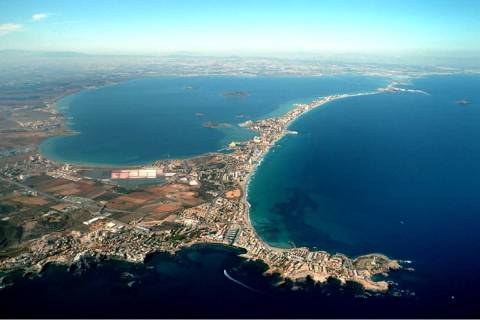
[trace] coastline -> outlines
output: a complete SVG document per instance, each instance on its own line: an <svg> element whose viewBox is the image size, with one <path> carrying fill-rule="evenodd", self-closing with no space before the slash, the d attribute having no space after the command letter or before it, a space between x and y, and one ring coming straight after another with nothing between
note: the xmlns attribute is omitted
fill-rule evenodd
<svg viewBox="0 0 480 320"><path fill-rule="evenodd" d="M88 85L71 89L46 101L45 104L47 108L52 108L55 114L59 115L61 120L61 129L57 132L53 132L52 134L45 137L40 141L36 147L37 152L44 157L56 163L68 163L83 167L92 169L95 168L136 168L145 165L145 164L122 165L99 163L79 162L65 161L61 159L56 159L47 153L41 150L41 145L51 138L63 137L80 134L81 132L76 131L69 127L66 115L60 104L65 98L72 98L76 95L88 91L96 90L113 86L130 81L132 81L145 78L143 77L134 77L125 79L117 81L108 82L98 85ZM70 106L68 103L68 109Z"/></svg>
<svg viewBox="0 0 480 320"><path fill-rule="evenodd" d="M156 158L146 161L142 160L137 163L125 164L108 163L102 162L103 163L84 161L72 161L63 159L43 150L40 146L48 140L54 138L60 138L80 134L81 132L76 131L69 127L68 122L67 115L62 108L66 107L70 108L70 103L65 106L60 105L61 101L66 98L74 98L75 95L88 91L101 89L131 81L144 79L144 77L128 79L122 81L109 83L102 85L90 87L89 86L71 90L53 98L48 103L48 107L53 109L61 118L61 130L43 138L36 147L37 152L42 156L49 160L57 163L70 164L80 168L91 169L99 168L100 169L109 169L114 168L131 169L147 167L158 161L181 160L186 160L218 153L220 153L227 148L225 146L233 139L230 137L223 137L221 144L217 150L195 154L181 156ZM226 127L221 126L213 128L222 132L224 132L220 129L232 129L231 126ZM254 132L246 128L242 128L237 125L234 126L240 129L253 133ZM251 138L243 138L238 141L247 141ZM180 76L186 78L196 76Z"/></svg>
<svg viewBox="0 0 480 320"><path fill-rule="evenodd" d="M454 314L472 315L479 311L475 301L477 281L474 276L477 262L469 253L475 252L475 228L479 221L471 210L462 210L452 217L455 208L443 205L450 198L460 205L464 202L475 203L475 188L471 188L468 170L476 167L474 161L478 154L462 159L455 154L439 157L447 141L457 141L468 152L474 143L476 129L458 124L474 124L473 116L478 117L478 92L472 90L479 78L462 77L431 77L397 85L402 88L421 89L431 93L431 97L419 94L389 93L336 101L291 122L288 128L299 133L285 135L264 155L242 183L244 193L238 193L245 205L245 225L250 224L254 234L270 251L289 252L280 248L308 247L312 250L325 250L332 255L344 253L342 261L349 262L366 253L398 260L402 269L371 276L373 281L387 280L389 287L387 292L360 288L368 283L350 281L341 285L335 275L325 283L320 277L313 281L307 273L296 273L297 279L282 276L287 267L260 259L256 252L245 256L246 250L221 240L221 236L191 240L177 242L170 251L165 245L150 248L145 255L136 257L136 248L143 245L121 235L117 237L118 255L103 243L96 240L76 251L53 252L47 265L30 263L10 265L19 269L11 271L3 268L6 256L0 259L0 292L4 298L5 312L13 316L19 312L15 306L27 296L47 311L58 313L58 303L73 310L96 303L88 292L108 292L111 286L116 294L109 296L113 311L118 312L118 302L126 293L152 297L152 316L159 314L154 301L163 296L180 302L188 285L201 288L189 297L201 309L207 300L233 292L227 314L247 297L259 306L245 303L246 313L263 316L267 306L281 315L287 305L291 315L303 314L307 317L326 312L334 317L343 310L347 317L355 314L361 305L365 314L403 315L407 316ZM418 163L431 163L427 173L433 172L436 164L449 163L456 165L455 158L465 165L438 172L425 184L403 185L426 173L410 170ZM71 214L64 214L74 218L82 233L93 239L94 226L107 236L111 232L98 223L88 229L81 223L95 216L76 218ZM62 301L66 282L58 279L74 279L80 299ZM234 278L263 291L264 295L257 295L228 280L221 272L225 269ZM459 183L446 184L446 191L460 187L454 194L442 192L443 197L427 198L449 179ZM440 130L437 140L423 134L423 128L456 128L460 131ZM143 235L135 229L136 223L123 220L132 236ZM225 156L210 155L205 159L213 164L224 163ZM101 173L106 186L111 173L93 172L77 171L93 177ZM187 253L204 264L186 264L182 259ZM67 113L80 113L83 103L79 99ZM58 243L69 237L70 228L59 237L52 236L51 241ZM188 166L204 161L196 158L176 162ZM455 102L464 97L474 104L463 108ZM46 220L36 205L34 217L40 223ZM415 199L426 205L433 210L417 210ZM21 194L28 190L17 186L3 185ZM21 226L15 219L27 215L13 212L11 222ZM120 264L127 275L135 275L134 279L115 272ZM435 148L436 153L421 147L424 141ZM58 154L69 154L60 140ZM143 310L119 303L133 313ZM109 222L124 215L119 213L102 221ZM43 176L46 167L40 164L38 172ZM76 125L83 120L74 116L72 124ZM25 243L23 252L29 253L30 244ZM98 185L101 180L81 180ZM442 126L429 127L439 119ZM169 179L163 186L168 187L175 181ZM227 182L225 187L242 189ZM49 168L61 168L61 161ZM211 206L203 212L213 215ZM126 188L113 188L126 194ZM65 144L76 137L65 137ZM440 218L430 220L432 212ZM159 238L153 231L149 239ZM225 215L224 221L236 222ZM399 175L394 169L404 167ZM239 250L225 253L230 247ZM28 169L35 175L32 163ZM56 213L49 220L62 216ZM395 140L399 135L406 140ZM40 239L31 237L31 243ZM74 261L76 253L81 260ZM161 161L158 166L171 162ZM71 165L73 172L79 167Z"/></svg>
<svg viewBox="0 0 480 320"><path fill-rule="evenodd" d="M332 254L320 250L312 251L308 248L284 248L274 247L265 242L257 232L253 226L250 215L250 205L248 201L248 194L251 181L266 155L286 134L291 133L288 129L291 124L306 113L329 102L350 97L376 94L384 92L377 88L377 91L358 93L333 95L322 97L314 100L307 104L295 104L287 113L277 117L244 123L244 127L261 134L260 142L256 137L245 142L245 144L258 151L257 146L264 146L263 150L257 154L253 152L247 163L243 163L246 175L239 182L242 193L239 209L235 214L235 218L241 221L239 238L233 246L247 251L240 256L250 259L261 259L271 268L266 272L279 272L283 278L297 279L309 276L319 282L324 282L330 277L335 277L343 283L350 280L360 283L369 291L388 291L388 284L384 281L376 282L370 279L372 275L386 272L391 269L401 268L398 262L380 254L369 254L360 256L353 259L341 254ZM73 261L69 255L57 256L50 256L31 267L38 267L50 262L69 263L74 263L83 257L96 256L122 259L133 262L142 262L149 253L165 251L174 253L182 248L201 243L213 243L226 244L225 240L213 239L198 237L185 242L177 243L169 246L149 247L143 251L133 252L127 252L122 255L111 253L107 250L88 252L88 249L76 254ZM380 266L366 267L360 273L353 265L359 260L380 259ZM298 259L306 259L305 263L300 267L287 267L274 263L275 257L281 257L296 265ZM215 152L184 158L191 159L202 156L219 154ZM237 149L233 154L225 155L226 158L243 154ZM137 232L135 225L130 225L129 231ZM81 236L71 234L74 242ZM121 234L120 238L128 239L128 235ZM180 159L168 159L167 161L175 161ZM307 259L310 254L316 257ZM253 159L252 166L247 165ZM100 166L85 166L91 168ZM137 167L143 167L146 165L138 165ZM124 168L127 166L115 166ZM326 262L326 266L321 265ZM327 271L327 267L332 271Z"/></svg>
<svg viewBox="0 0 480 320"><path fill-rule="evenodd" d="M45 156L41 150L40 146L47 140L55 137L59 137L72 135L79 134L68 127L67 120L64 113L61 109L61 107L59 104L63 99L74 95L86 89L84 88L78 88L69 90L42 102L45 104L45 110L54 117L58 117L60 121L60 128L52 132L45 136L36 144L35 149L40 155Z"/></svg>
<svg viewBox="0 0 480 320"><path fill-rule="evenodd" d="M244 231L252 233L255 240L260 245L254 245L263 249L283 255L288 255L293 252L298 252L307 253L308 256L318 254L339 258L344 261L349 265L353 265L358 261L371 259L375 265L375 259L381 259L385 260L385 266L381 272L373 272L365 277L359 277L357 271L353 270L353 275L349 279L361 284L366 290L386 292L390 285L385 281L373 281L371 276L381 273L384 274L392 269L400 269L401 267L397 260L391 260L386 255L378 253L370 253L352 258L340 253L331 254L322 250L312 250L306 247L294 248L286 248L274 247L264 241L255 229L252 223L250 212L251 205L248 201L250 183L256 172L257 168L261 165L263 160L274 146L286 135L291 132L288 129L292 123L309 111L324 105L329 102L350 97L371 95L386 92L381 88L376 91L350 94L334 95L324 97L317 99L306 105L299 104L293 109L286 114L275 119L276 120L287 117L288 121L286 121L280 133L268 143L266 147L257 158L241 185L243 192L242 194L243 212L242 218L246 225ZM293 272L288 275L284 273L280 272L285 278L296 279L302 278L309 276L316 281L323 283L332 275L324 272L318 272L313 269L307 269L297 272ZM262 259L271 268L266 272L277 272L282 271L273 266L268 260ZM253 259L258 257L254 254L252 255L248 247L243 246L248 252L242 256ZM289 114L295 114L296 107L304 110L288 119ZM344 283L348 280L347 278L335 277ZM251 128L255 126L255 121L246 125ZM262 133L261 129L255 131Z"/></svg>
<svg viewBox="0 0 480 320"><path fill-rule="evenodd" d="M85 85L81 87L75 88L68 91L51 99L51 104L63 119L61 132L51 134L47 137L39 144L37 149L41 155L59 163L67 163L80 166L91 167L130 167L145 166L158 160L183 160L201 156L207 153L212 153L219 152L222 148L221 144L214 150L210 151L206 150L199 153L188 154L171 158L166 155L160 155L159 157L148 160L133 160L130 164L127 160L125 163L110 163L102 162L101 158L99 162L91 161L77 161L69 159L63 159L62 156L58 156L53 152L45 152L40 146L50 139L57 137L64 137L81 133L75 131L68 126L68 115L62 111L60 103L62 99L77 95L87 91L93 91L118 85L136 81L148 78L167 78L172 77L191 78L195 78L196 75L152 75L148 76L136 76L116 81L95 85ZM254 119L261 120L273 117L278 117L291 110L292 104L303 103L313 100L315 96L310 94L301 98L297 98L282 102L272 111L267 114L262 115ZM224 145L233 140L245 141L251 137L242 138L230 137L227 133L220 143ZM336 77L339 75L324 75L320 77ZM240 129L236 124L233 128L228 129ZM379 75L379 77L390 78L385 75ZM349 73L346 75L358 75L354 73ZM248 76L249 77L259 77L258 75ZM223 128L215 128L220 131Z"/></svg>
<svg viewBox="0 0 480 320"><path fill-rule="evenodd" d="M275 250L288 250L288 248L284 248L274 247L264 241L261 237L256 231L251 221L250 213L250 209L251 205L248 201L248 195L249 191L250 183L256 172L271 149L275 147L278 142L283 138L290 132L288 129L294 122L304 115L310 111L328 103L336 100L348 98L356 96L363 96L376 94L383 93L380 91L373 92L346 94L336 98L331 98L338 95L332 95L319 98L320 99L327 99L325 102L317 104L309 110L292 119L286 124L284 129L282 135L277 138L268 149L264 153L258 161L252 170L247 176L243 185L242 186L243 191L242 200L245 205L245 211L246 220L249 226L253 231L258 238L264 245L270 249Z"/></svg>

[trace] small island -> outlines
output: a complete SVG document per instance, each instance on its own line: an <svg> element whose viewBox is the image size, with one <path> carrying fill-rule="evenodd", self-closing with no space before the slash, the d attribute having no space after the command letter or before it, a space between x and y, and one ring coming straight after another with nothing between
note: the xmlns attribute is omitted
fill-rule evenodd
<svg viewBox="0 0 480 320"><path fill-rule="evenodd" d="M149 254L156 252L176 253L181 249L197 244L220 244L245 250L241 257L251 260L262 260L268 267L266 273L277 273L281 279L301 280L308 277L321 283L333 277L344 284L352 280L369 291L386 292L389 288L389 281L376 279L374 275L386 275L389 271L402 268L402 262L377 253L363 255L352 258L345 255L305 247L285 248L274 247L263 241L251 224L249 213L248 188L250 180L263 158L281 138L290 133L289 124L307 112L335 100L351 97L378 94L382 89L370 92L332 95L315 99L308 103L298 104L282 116L254 121L248 120L240 125L257 133L253 139L230 144L231 153L211 153L187 159L169 159L159 160L147 166L107 169L112 175L96 179L83 175L83 167L55 162L36 154L29 157L28 166L4 169L0 178L5 186L3 201L7 206L3 210L22 213L10 217L36 222L35 237L23 242L15 232L15 224L7 218L2 221L12 238L6 241L8 248L0 262L0 274L15 271L38 274L50 263L65 265L88 266L89 262L111 259L142 263ZM140 178L163 178L165 182L132 189L117 186L112 180L134 180ZM203 125L209 128L224 128L232 125L209 121Z"/></svg>
<svg viewBox="0 0 480 320"><path fill-rule="evenodd" d="M245 91L229 91L221 93L221 96L228 97L245 97L250 96L250 93Z"/></svg>
<svg viewBox="0 0 480 320"><path fill-rule="evenodd" d="M209 121L205 123L204 122L203 127L208 128L218 129L219 128L228 128L232 126L231 124L227 123L218 123L211 121Z"/></svg>

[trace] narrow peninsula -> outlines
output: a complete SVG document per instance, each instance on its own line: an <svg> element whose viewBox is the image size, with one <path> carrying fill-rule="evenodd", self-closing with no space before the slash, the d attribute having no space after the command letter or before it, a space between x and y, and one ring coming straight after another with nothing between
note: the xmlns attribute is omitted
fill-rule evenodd
<svg viewBox="0 0 480 320"><path fill-rule="evenodd" d="M366 290L387 292L389 284L385 281L375 281L372 276L386 273L390 270L400 268L400 263L381 254L369 254L353 258L340 254L332 254L325 251L313 251L308 248L275 248L264 242L251 225L249 216L248 189L250 178L263 158L279 139L292 132L288 130L290 123L307 112L335 100L351 97L377 94L386 90L380 89L376 91L361 93L333 95L317 99L305 104L297 104L287 113L278 117L255 121L246 121L240 125L257 133L253 139L229 144L231 153L212 153L188 159L178 160L165 159L156 161L150 165L133 168L101 168L102 174L92 172L100 169L63 164L46 159L39 154L29 158L28 166L3 169L0 177L5 186L13 191L2 201L10 203L35 203L49 210L28 224L33 228L34 224L53 226L19 244L12 238L5 255L0 261L0 272L18 270L38 272L48 263L81 264L88 259L118 259L142 263L148 254L160 251L174 253L182 248L201 243L217 243L243 248L245 258L265 261L269 268L268 272L278 272L283 278L300 279L309 276L322 283L332 276L343 282L354 281L363 285ZM122 181L134 182L149 179L162 179L163 183L148 185L133 189L118 184ZM207 125L214 128L222 125ZM49 225L44 221L55 221Z"/></svg>

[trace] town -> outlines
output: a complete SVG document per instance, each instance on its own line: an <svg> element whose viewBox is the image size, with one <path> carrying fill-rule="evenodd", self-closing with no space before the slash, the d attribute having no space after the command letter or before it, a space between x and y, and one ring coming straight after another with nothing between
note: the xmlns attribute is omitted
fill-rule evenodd
<svg viewBox="0 0 480 320"><path fill-rule="evenodd" d="M307 104L297 104L283 116L255 121L246 121L240 125L257 133L252 140L229 143L230 153L213 153L185 160L159 160L150 165L136 168L93 168L57 163L36 154L13 164L5 164L0 171L2 181L0 195L2 206L1 224L6 238L2 240L2 252L0 267L1 271L20 270L39 272L47 263L73 264L92 258L122 259L141 264L149 253L161 251L173 253L182 248L200 243L218 243L244 249L244 258L263 260L269 267L268 272L278 272L283 278L300 279L308 276L321 283L332 277L344 282L355 281L370 291L387 291L389 286L386 281L373 281L372 276L400 268L399 262L380 254L369 254L352 259L342 254L333 254L323 251L312 251L307 248L275 248L262 241L250 223L247 196L249 179L264 156L284 135L296 133L288 130L289 124L303 114L332 100L355 96L376 94L380 91L337 95L319 98Z"/></svg>

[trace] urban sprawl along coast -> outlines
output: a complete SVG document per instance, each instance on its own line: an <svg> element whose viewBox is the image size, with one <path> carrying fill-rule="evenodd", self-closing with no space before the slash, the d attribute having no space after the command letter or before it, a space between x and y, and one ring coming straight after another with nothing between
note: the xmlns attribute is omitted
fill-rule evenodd
<svg viewBox="0 0 480 320"><path fill-rule="evenodd" d="M372 276L400 268L399 262L380 254L369 254L353 259L341 254L331 254L324 251L312 251L307 248L274 248L263 242L250 223L247 194L250 178L265 155L283 135L296 133L288 130L289 124L304 113L337 99L397 90L393 85L373 92L335 95L317 99L307 104L297 104L287 113L278 117L255 121L246 121L240 125L254 131L257 135L249 141L229 143L230 153L214 153L183 160L159 160L148 166L125 168L95 168L54 162L37 153L17 162L4 164L0 171L1 185L2 223L8 226L6 233L8 235L0 261L0 270L5 273L12 270L39 271L47 264L52 262L69 265L86 263L89 258L100 259L109 258L141 263L148 254L159 251L174 252L184 247L200 243L219 243L245 249L244 258L263 260L269 267L268 272L278 272L283 278L300 279L309 276L322 283L331 277L344 281L355 281L371 291L387 291L387 281L373 281ZM148 179L156 183L150 184L135 184Z"/></svg>

